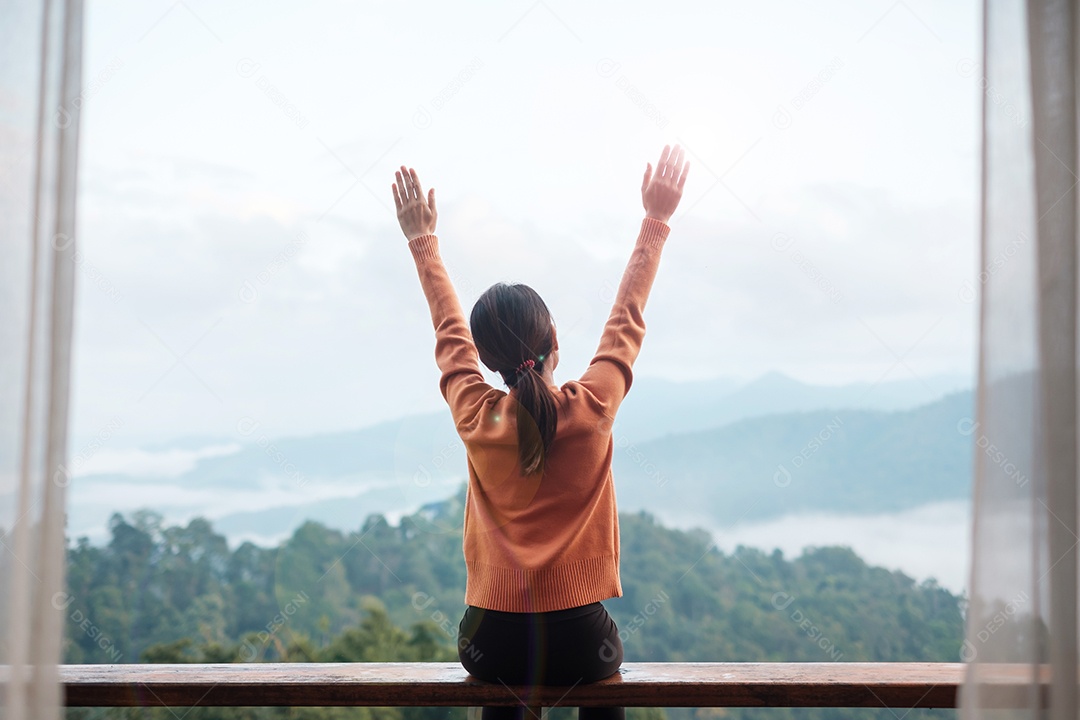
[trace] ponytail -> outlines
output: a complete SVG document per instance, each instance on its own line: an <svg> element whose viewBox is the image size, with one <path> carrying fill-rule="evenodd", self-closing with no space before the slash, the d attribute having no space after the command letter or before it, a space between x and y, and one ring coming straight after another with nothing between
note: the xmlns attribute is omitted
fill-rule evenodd
<svg viewBox="0 0 1080 720"><path fill-rule="evenodd" d="M554 324L546 304L532 288L523 284L496 283L482 294L473 307L470 318L470 330L481 361L491 370L500 373L516 402L516 418L521 472L525 477L544 472L546 455L555 439L557 424L557 404L550 389L543 380L543 372L548 360L556 362ZM517 368L532 359L532 368L527 365L518 373Z"/></svg>
<svg viewBox="0 0 1080 720"><path fill-rule="evenodd" d="M543 367L542 360L532 368L524 369L513 386L517 403L517 410L516 414L520 464L524 475L529 476L535 473L543 474L547 454L555 437L557 428L557 408L551 393L542 380L541 374Z"/></svg>

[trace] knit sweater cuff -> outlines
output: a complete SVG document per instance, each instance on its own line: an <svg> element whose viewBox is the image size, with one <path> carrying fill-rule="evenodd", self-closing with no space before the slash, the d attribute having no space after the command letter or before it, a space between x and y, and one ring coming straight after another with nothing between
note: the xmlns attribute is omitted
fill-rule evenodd
<svg viewBox="0 0 1080 720"><path fill-rule="evenodd" d="M639 244L657 248L661 248L665 242L670 232L670 226L660 220L646 216L642 221L641 232Z"/></svg>
<svg viewBox="0 0 1080 720"><path fill-rule="evenodd" d="M408 245L413 255L416 262L426 259L439 259L438 237L434 234L425 234L414 238L408 241Z"/></svg>

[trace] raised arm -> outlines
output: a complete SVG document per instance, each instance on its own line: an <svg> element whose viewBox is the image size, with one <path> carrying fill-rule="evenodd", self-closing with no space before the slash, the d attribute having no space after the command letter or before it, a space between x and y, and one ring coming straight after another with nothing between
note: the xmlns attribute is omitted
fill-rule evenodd
<svg viewBox="0 0 1080 720"><path fill-rule="evenodd" d="M436 335L435 359L441 371L439 388L450 408L456 427L460 430L475 417L485 395L494 389L485 380L480 370L478 354L457 295L439 252L438 238L435 234L437 215L432 187L425 199L415 170L403 167L396 173L397 183L392 186L399 221L415 263L421 285L428 303Z"/></svg>
<svg viewBox="0 0 1080 720"><path fill-rule="evenodd" d="M658 268L661 252L670 230L667 222L680 202L689 166L688 162L683 164L683 151L677 144L673 151L665 145L654 176L651 165L647 164L642 186L642 199L646 214L595 355L579 382L604 404L607 416L613 421L616 412L629 390L633 379L632 367L640 351L645 334L644 309Z"/></svg>

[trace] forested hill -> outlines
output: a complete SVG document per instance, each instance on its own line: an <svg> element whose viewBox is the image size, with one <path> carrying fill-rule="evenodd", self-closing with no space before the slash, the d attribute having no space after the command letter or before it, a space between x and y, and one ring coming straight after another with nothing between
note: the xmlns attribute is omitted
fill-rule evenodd
<svg viewBox="0 0 1080 720"><path fill-rule="evenodd" d="M53 601L68 614L66 657L67 662L454 660L457 623L463 610L465 571L461 547L462 490L454 497L428 507L392 526L381 515L370 516L356 532L343 533L308 522L276 549L245 544L231 550L206 520L194 520L185 527L162 527L159 516L149 513L112 517L110 543L101 547L81 541L69 548L68 595ZM712 548L705 532L669 530L641 513L621 515L623 597L604 601L622 631L627 661L958 661L963 632L960 599L931 581L919 584L903 574L869 566L847 548L818 548L793 559L743 548L729 555ZM828 717L867 717L866 711L852 715L829 710ZM788 710L775 710L768 717L787 717Z"/></svg>

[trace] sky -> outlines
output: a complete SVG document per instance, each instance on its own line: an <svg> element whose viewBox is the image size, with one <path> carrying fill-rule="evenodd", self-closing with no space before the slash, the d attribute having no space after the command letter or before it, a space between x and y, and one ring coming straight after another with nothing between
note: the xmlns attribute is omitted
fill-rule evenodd
<svg viewBox="0 0 1080 720"><path fill-rule="evenodd" d="M526 282L540 293L553 313L560 339L559 384L580 376L590 361L644 215L640 186L647 161L655 166L664 144L682 144L691 168L645 312L647 331L635 374L679 381L785 373L806 382L826 384L960 374L975 378L978 283L979 6L922 1L717 3L423 2L312 3L89 2L87 6L81 121L76 309L71 454L240 438L255 422L268 437L360 428L390 418L442 409L430 314L394 211L390 186L399 165L416 168L423 188L436 187L440 248L465 310L495 281Z"/></svg>

